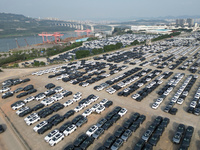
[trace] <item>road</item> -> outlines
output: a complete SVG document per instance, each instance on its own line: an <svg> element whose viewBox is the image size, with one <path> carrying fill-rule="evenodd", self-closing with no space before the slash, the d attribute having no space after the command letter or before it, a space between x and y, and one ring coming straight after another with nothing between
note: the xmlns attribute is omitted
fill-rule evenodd
<svg viewBox="0 0 200 150"><path fill-rule="evenodd" d="M6 127L8 126L8 123L7 123L4 115L0 112L0 124L3 124L4 129L6 129L6 132L1 133L0 136L0 149L3 150L24 150L24 148L20 141L16 136L13 131L10 127Z"/></svg>

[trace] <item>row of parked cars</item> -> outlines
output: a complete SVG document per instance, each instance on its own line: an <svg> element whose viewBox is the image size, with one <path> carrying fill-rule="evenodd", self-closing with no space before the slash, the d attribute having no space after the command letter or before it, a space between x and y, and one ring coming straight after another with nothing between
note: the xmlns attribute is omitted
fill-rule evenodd
<svg viewBox="0 0 200 150"><path fill-rule="evenodd" d="M149 126L143 134L139 140L135 145L133 149L136 150L140 150L145 149L152 150L154 145L155 146L156 146L160 139L160 138L165 130L165 129L168 125L170 121L170 119L168 118L164 118L160 116L157 116L154 120Z"/></svg>
<svg viewBox="0 0 200 150"><path fill-rule="evenodd" d="M172 142L175 144L180 144L180 145L179 149L182 150L187 149L185 150L189 149L190 144L194 130L195 129L191 126L189 126L186 128L187 127L183 124L179 124L174 135L172 139Z"/></svg>
<svg viewBox="0 0 200 150"><path fill-rule="evenodd" d="M76 139L73 144L68 145L65 149L67 150L69 149L73 149L77 148L86 149L95 141L93 140L100 138L100 137L104 132L104 131L109 129L113 124L123 116L126 114L127 110L126 108L122 108L118 106L112 110L112 111L107 114L105 118L100 119L97 123L93 125L87 130L85 134L83 134Z"/></svg>

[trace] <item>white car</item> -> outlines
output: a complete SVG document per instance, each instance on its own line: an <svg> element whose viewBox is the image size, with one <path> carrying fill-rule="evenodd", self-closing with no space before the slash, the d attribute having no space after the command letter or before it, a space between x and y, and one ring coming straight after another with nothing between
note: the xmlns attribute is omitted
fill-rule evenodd
<svg viewBox="0 0 200 150"><path fill-rule="evenodd" d="M54 94L51 98L55 100L56 101L58 101L64 98L64 96L60 94L56 93L58 94Z"/></svg>
<svg viewBox="0 0 200 150"><path fill-rule="evenodd" d="M172 97L171 101L175 103L176 103L178 98L174 97Z"/></svg>
<svg viewBox="0 0 200 150"><path fill-rule="evenodd" d="M62 90L63 92L63 88L60 86L58 86L54 88L54 91L57 93L61 92Z"/></svg>
<svg viewBox="0 0 200 150"><path fill-rule="evenodd" d="M45 94L41 94L40 96L34 98L37 100L38 101L45 98L47 96Z"/></svg>
<svg viewBox="0 0 200 150"><path fill-rule="evenodd" d="M96 109L96 111L98 114L104 111L105 109L106 108L102 105Z"/></svg>
<svg viewBox="0 0 200 150"><path fill-rule="evenodd" d="M44 94L46 95L52 91L54 91L50 89L50 90L45 91Z"/></svg>
<svg viewBox="0 0 200 150"><path fill-rule="evenodd" d="M48 124L48 122L47 121L43 121L41 122L34 127L33 130L36 132L44 126Z"/></svg>
<svg viewBox="0 0 200 150"><path fill-rule="evenodd" d="M67 93L68 91L69 90L65 90L63 91L59 94L63 95Z"/></svg>
<svg viewBox="0 0 200 150"><path fill-rule="evenodd" d="M72 104L73 104L74 101L73 100L69 100L63 104L66 108L67 107Z"/></svg>
<svg viewBox="0 0 200 150"><path fill-rule="evenodd" d="M26 121L26 123L27 125L31 125L36 122L40 120L40 117L38 116L36 116Z"/></svg>
<svg viewBox="0 0 200 150"><path fill-rule="evenodd" d="M82 87L85 87L89 85L90 84L86 82L82 84Z"/></svg>
<svg viewBox="0 0 200 150"><path fill-rule="evenodd" d="M17 111L16 112L17 116L18 115L26 110L30 108L31 107L26 106L24 107L23 107Z"/></svg>
<svg viewBox="0 0 200 150"><path fill-rule="evenodd" d="M72 133L77 129L76 125L73 124L69 126L69 128L68 126L66 130L63 131L65 132L63 132L65 136L67 136Z"/></svg>
<svg viewBox="0 0 200 150"><path fill-rule="evenodd" d="M188 91L183 91L182 95L187 96L188 95Z"/></svg>
<svg viewBox="0 0 200 150"><path fill-rule="evenodd" d="M24 104L26 103L21 102L19 103L18 103L15 105L11 107L13 108L11 109L16 110L26 105Z"/></svg>
<svg viewBox="0 0 200 150"><path fill-rule="evenodd" d="M134 99L138 98L140 95L141 94L133 94L131 97Z"/></svg>
<svg viewBox="0 0 200 150"><path fill-rule="evenodd" d="M190 108L191 107L195 108L197 104L197 102L196 101L192 101L190 104Z"/></svg>
<svg viewBox="0 0 200 150"><path fill-rule="evenodd" d="M116 89L112 89L107 93L112 94L116 92Z"/></svg>
<svg viewBox="0 0 200 150"><path fill-rule="evenodd" d="M160 105L163 101L165 99L161 98L157 98L159 99L156 99L155 103L156 103Z"/></svg>
<svg viewBox="0 0 200 150"><path fill-rule="evenodd" d="M166 91L162 94L166 96L171 92L167 91Z"/></svg>
<svg viewBox="0 0 200 150"><path fill-rule="evenodd" d="M36 116L38 116L38 114L37 113L33 113L31 114L25 118L24 117L24 121L26 121Z"/></svg>
<svg viewBox="0 0 200 150"><path fill-rule="evenodd" d="M86 109L82 115L85 117L89 116L93 111L90 109Z"/></svg>
<svg viewBox="0 0 200 150"><path fill-rule="evenodd" d="M81 96L75 96L77 97L73 97L73 101L76 102L81 99Z"/></svg>
<svg viewBox="0 0 200 150"><path fill-rule="evenodd" d="M78 112L84 108L84 106L82 105L80 105L74 108L75 113L76 112Z"/></svg>
<svg viewBox="0 0 200 150"><path fill-rule="evenodd" d="M94 102L99 99L99 96L94 96L90 99L93 103Z"/></svg>
<svg viewBox="0 0 200 150"><path fill-rule="evenodd" d="M54 99L48 97L48 98L45 99L40 102L46 106L50 105L50 104L54 103Z"/></svg>
<svg viewBox="0 0 200 150"><path fill-rule="evenodd" d="M177 98L179 99L175 102L180 105L184 102L184 99L180 98Z"/></svg>
<svg viewBox="0 0 200 150"><path fill-rule="evenodd" d="M47 143L48 142L58 133L59 133L59 130L57 129L54 130L49 133L49 134L44 137L44 139Z"/></svg>
<svg viewBox="0 0 200 150"><path fill-rule="evenodd" d="M100 105L104 105L108 100L106 99L104 99L100 101Z"/></svg>
<svg viewBox="0 0 200 150"><path fill-rule="evenodd" d="M159 106L159 104L155 103L152 104L152 109L157 109Z"/></svg>
<svg viewBox="0 0 200 150"><path fill-rule="evenodd" d="M27 103L35 99L35 97L33 96L31 96L25 99L24 100L25 103Z"/></svg>
<svg viewBox="0 0 200 150"><path fill-rule="evenodd" d="M91 109L93 112L97 110L95 109L98 109L100 106L100 104L96 103L98 104L94 104Z"/></svg>
<svg viewBox="0 0 200 150"><path fill-rule="evenodd" d="M87 100L87 101L83 103L84 108L85 107L89 106L92 102L91 100Z"/></svg>
<svg viewBox="0 0 200 150"><path fill-rule="evenodd" d="M126 114L128 110L126 108L122 108L118 113L121 117Z"/></svg>
<svg viewBox="0 0 200 150"><path fill-rule="evenodd" d="M8 87L3 87L0 91L1 93L9 91L11 89Z"/></svg>
<svg viewBox="0 0 200 150"><path fill-rule="evenodd" d="M62 140L64 139L64 134L62 133L58 133L55 135L54 136L49 142L50 145L53 146L54 146Z"/></svg>
<svg viewBox="0 0 200 150"><path fill-rule="evenodd" d="M82 96L82 93L80 92L78 92L74 94L73 97Z"/></svg>
<svg viewBox="0 0 200 150"><path fill-rule="evenodd" d="M95 133L95 131L99 128L95 125L92 125L86 132L86 134L89 136L93 136L91 135Z"/></svg>

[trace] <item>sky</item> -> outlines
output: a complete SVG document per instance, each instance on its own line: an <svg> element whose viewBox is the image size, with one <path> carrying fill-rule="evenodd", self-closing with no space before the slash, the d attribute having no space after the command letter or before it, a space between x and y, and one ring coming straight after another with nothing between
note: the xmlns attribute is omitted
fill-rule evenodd
<svg viewBox="0 0 200 150"><path fill-rule="evenodd" d="M111 19L109 20L142 18L146 17L151 18L169 16L179 16L186 15L191 16L196 15L200 15L200 10L199 8L200 4L200 0L0 0L0 12L9 13L20 14L31 17L36 18L43 18L52 17L64 20L98 20Z"/></svg>

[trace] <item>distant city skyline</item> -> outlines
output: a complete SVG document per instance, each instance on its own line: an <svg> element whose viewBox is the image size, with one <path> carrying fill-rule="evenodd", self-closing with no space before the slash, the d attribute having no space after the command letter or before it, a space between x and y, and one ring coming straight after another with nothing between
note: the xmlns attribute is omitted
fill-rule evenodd
<svg viewBox="0 0 200 150"><path fill-rule="evenodd" d="M27 0L0 0L1 4L0 7L0 11L6 13L11 13L20 14L34 18L46 18L50 17L65 20L96 20L94 21L101 20L129 20L137 18L155 18L167 16L181 16L185 15L190 16L200 15L200 10L199 8L200 4L200 0L170 0L161 2L161 0L142 0L138 1L128 0L97 0L84 0L69 1L63 0L55 1L37 0L33 1Z"/></svg>

